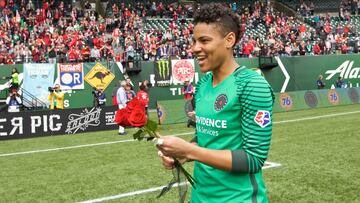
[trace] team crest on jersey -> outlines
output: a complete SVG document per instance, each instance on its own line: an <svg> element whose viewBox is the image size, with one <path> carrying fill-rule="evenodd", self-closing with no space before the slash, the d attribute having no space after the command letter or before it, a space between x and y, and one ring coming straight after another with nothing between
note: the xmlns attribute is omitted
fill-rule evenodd
<svg viewBox="0 0 360 203"><path fill-rule="evenodd" d="M259 126L263 128L267 126L271 123L270 112L268 111L262 110L258 110L257 114L255 115L254 120Z"/></svg>
<svg viewBox="0 0 360 203"><path fill-rule="evenodd" d="M224 94L220 94L216 99L214 105L214 109L217 111L219 111L223 109L226 104L227 104L228 100L227 96Z"/></svg>

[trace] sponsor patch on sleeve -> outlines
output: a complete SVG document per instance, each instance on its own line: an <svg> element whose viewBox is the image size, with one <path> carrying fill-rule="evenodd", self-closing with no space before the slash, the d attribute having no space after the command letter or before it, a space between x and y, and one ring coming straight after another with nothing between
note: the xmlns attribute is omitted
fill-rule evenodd
<svg viewBox="0 0 360 203"><path fill-rule="evenodd" d="M264 128L270 124L271 123L270 112L268 111L262 110L258 110L254 118L255 123L257 123L260 127Z"/></svg>

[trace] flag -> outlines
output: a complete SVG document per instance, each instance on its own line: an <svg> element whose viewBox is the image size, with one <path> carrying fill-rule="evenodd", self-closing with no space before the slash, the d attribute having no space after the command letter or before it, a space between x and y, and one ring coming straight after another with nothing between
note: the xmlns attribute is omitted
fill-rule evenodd
<svg viewBox="0 0 360 203"><path fill-rule="evenodd" d="M24 64L24 74L23 85L24 89L43 102L49 105L48 96L49 94L48 89L49 87L53 87L54 79L54 64L47 64L43 63L45 64ZM27 100L31 101L33 100L29 97L24 95L24 96Z"/></svg>

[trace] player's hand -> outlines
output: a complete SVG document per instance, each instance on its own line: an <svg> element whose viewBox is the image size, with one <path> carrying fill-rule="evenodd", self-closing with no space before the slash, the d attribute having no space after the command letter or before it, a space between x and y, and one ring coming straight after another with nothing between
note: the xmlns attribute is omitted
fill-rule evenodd
<svg viewBox="0 0 360 203"><path fill-rule="evenodd" d="M158 151L158 156L161 158L162 162L162 163L165 168L166 169L170 170L174 168L174 162L175 162L173 158L166 156L160 151ZM177 161L181 162L179 163L182 164L184 163L188 160L186 159L181 159Z"/></svg>
<svg viewBox="0 0 360 203"><path fill-rule="evenodd" d="M180 138L171 136L165 136L167 137L162 137L158 140L162 139L161 143L158 143L157 147L162 153L164 155L168 157L172 157L180 160L183 159L187 159L188 156L191 150L192 148L193 150L194 145Z"/></svg>
<svg viewBox="0 0 360 203"><path fill-rule="evenodd" d="M195 111L190 111L192 112L188 112L187 115L191 118L195 120L195 114L196 116Z"/></svg>
<svg viewBox="0 0 360 203"><path fill-rule="evenodd" d="M166 156L160 151L158 151L158 156L161 158L162 162L162 163L165 168L166 169L170 170L174 168L174 159L170 157Z"/></svg>

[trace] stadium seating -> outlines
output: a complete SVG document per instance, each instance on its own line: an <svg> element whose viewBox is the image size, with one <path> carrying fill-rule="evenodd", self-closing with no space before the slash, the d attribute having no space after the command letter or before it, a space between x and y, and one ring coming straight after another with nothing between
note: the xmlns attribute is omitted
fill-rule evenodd
<svg viewBox="0 0 360 203"><path fill-rule="evenodd" d="M337 0L314 0L308 1L310 0L305 0L304 3L307 4L313 3L315 7L315 12L327 12L331 11L333 12L338 11L340 2ZM286 5L295 10L296 10L299 8L301 4L299 0L277 0L280 2Z"/></svg>
<svg viewBox="0 0 360 203"><path fill-rule="evenodd" d="M168 29L172 20L173 19L159 18L156 18L152 19L148 19L146 22L144 29L145 31L148 30L160 30L164 31ZM185 19L184 18L185 22L183 25L182 22L183 19L178 19L176 22L176 24L179 28L181 25L188 26L189 22L193 21L191 20L193 19Z"/></svg>
<svg viewBox="0 0 360 203"><path fill-rule="evenodd" d="M41 9L43 6L43 0L35 0L31 1L33 2L35 9ZM72 1L73 0L61 0L63 1L65 5L71 5ZM60 4L60 0L54 0L55 5L59 5Z"/></svg>
<svg viewBox="0 0 360 203"><path fill-rule="evenodd" d="M332 16L331 18L330 16L330 24L332 28L333 32L335 30L338 24L339 24L342 29L343 27L349 23L350 23L351 26L355 28L354 30L355 32L353 33L360 33L360 16L352 16L351 15L350 20L342 19L341 18L336 16ZM305 19L305 22L310 23L308 24L313 25L315 24L315 20L311 17Z"/></svg>
<svg viewBox="0 0 360 203"><path fill-rule="evenodd" d="M187 28L192 19L193 13L187 10L190 6L194 11L199 6L210 1L186 1L182 8L178 10L179 1L170 0L162 1L147 1L143 0L137 1L126 0L120 1L114 0L102 1L101 9L96 8L96 12L92 11L90 7L84 10L79 6L86 6L70 0L56 0L50 6L48 14L32 10L27 11L36 17L37 21L33 23L27 15L22 13L19 19L15 11L7 8L6 12L10 12L10 16L3 16L1 20L9 25L1 28L2 33L7 33L3 36L0 35L0 40L6 40L6 50L10 44L15 47L15 41L10 41L16 30L15 21L10 22L8 17L16 17L17 22L26 22L30 30L36 27L33 37L46 42L46 46L34 46L35 40L28 38L20 38L19 35L14 36L21 42L13 53L3 50L0 54L0 63L7 64L20 63L30 59L35 63L44 62L49 62L50 58L45 50L51 47L49 37L44 35L38 27L47 20L51 22L56 31L65 33L64 39L65 43L57 41L55 45L57 51L55 55L57 62L64 62L69 61L69 53L78 53L82 50L87 50L82 46L86 44L93 48L96 41L97 50L101 48L102 42L113 42L98 54L95 49L91 60L99 60L112 59L121 61L127 59L123 52L130 43L135 46L136 54L142 55L148 47L143 46L142 40L149 36L146 31L153 30L152 35L156 40L151 47L152 51L146 50L146 53L153 55L160 44L164 42L163 33L169 29L174 20L179 30ZM280 16L280 12L278 12L266 4L259 4L259 1L252 1L248 0L240 1L225 0L227 1L210 0L213 2L222 2L243 15L242 20L245 37L241 39L235 49L240 50L249 37L261 39L261 43L265 41L269 35L269 29L277 31L279 35L274 37L277 44L285 44L289 42L290 32L294 31L295 36L299 36L299 27L302 23L303 18L293 20L287 16ZM339 24L342 28L349 23L352 25L350 36L346 39L350 46L357 45L360 31L360 16L351 16L346 12L342 17L331 17L329 23L335 31ZM315 36L313 31L320 28L312 17L305 18L308 33L296 39L292 36L298 43L305 42L310 45L320 41L320 36ZM193 57L189 48L190 41L184 39L183 33L178 32L180 43L176 43L183 57ZM333 8L339 9L340 2L332 0L316 0L311 2L315 4L315 10ZM94 32L89 36L85 36L85 32L79 32L81 40L77 41L67 37L75 34L73 30L86 28L92 30L101 30L101 32ZM299 6L299 1L279 0L295 9ZM154 2L157 8L160 2L164 5L164 12L154 12L151 8ZM33 0L34 8L43 8L43 0ZM104 9L105 7L107 16L99 17L97 21L92 21L97 17L92 18L93 13L106 14ZM115 3L123 11L114 16L113 7ZM55 9L63 1L66 9L60 11ZM275 49L273 54L283 54L285 50L280 46L279 50ZM67 25L58 25L58 19L55 19L56 14L63 24ZM20 52L20 47L30 49L25 52ZM270 18L265 22L265 13L269 14ZM114 42L108 39L115 34L120 34L112 38ZM141 36L135 39L127 36ZM19 4L26 8L25 2ZM285 23L291 29L285 29ZM262 44L256 44L258 50ZM308 16L308 9L305 10L306 16ZM313 54L309 48L308 54ZM167 12L172 8L174 12ZM320 21L327 21L321 17ZM113 30L116 26L120 30ZM304 4L310 4L308 0ZM117 49L119 45L123 49ZM237 3L235 8L233 2ZM153 60L154 56L148 59ZM72 5L72 9L67 8ZM101 37L101 42L97 39ZM62 44L66 45L63 49Z"/></svg>

